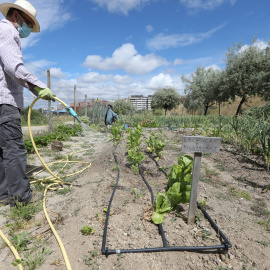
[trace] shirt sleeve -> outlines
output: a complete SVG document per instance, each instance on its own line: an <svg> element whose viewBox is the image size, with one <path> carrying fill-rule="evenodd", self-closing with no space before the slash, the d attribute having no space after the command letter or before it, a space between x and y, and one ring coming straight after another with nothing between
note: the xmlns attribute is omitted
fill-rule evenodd
<svg viewBox="0 0 270 270"><path fill-rule="evenodd" d="M3 27L0 32L0 54L3 67L4 71L15 81L20 85L24 87L29 89L33 94L37 95L37 92L28 85L28 83L39 86L41 88L45 88L46 86L45 84L38 80L36 76L29 72L25 67L22 60L22 54L21 50L20 45L19 35L14 35L13 31L7 27Z"/></svg>
<svg viewBox="0 0 270 270"><path fill-rule="evenodd" d="M112 113L113 117L114 117L118 120L119 120L118 115L112 111Z"/></svg>

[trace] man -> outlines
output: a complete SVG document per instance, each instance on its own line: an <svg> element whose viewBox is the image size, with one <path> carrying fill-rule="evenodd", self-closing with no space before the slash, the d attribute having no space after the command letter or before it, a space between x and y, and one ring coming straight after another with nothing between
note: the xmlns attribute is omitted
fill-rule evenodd
<svg viewBox="0 0 270 270"><path fill-rule="evenodd" d="M0 10L5 17L0 23L0 204L15 206L17 201L22 202L26 204L34 200L29 181L26 175L26 166L27 160L21 128L20 110L23 110L23 88L27 88L35 95L47 100L54 100L54 96L49 88L26 69L23 64L20 38L26 38L32 32L40 32L40 27L36 17L36 9L28 2L24 0L17 0L14 4L10 3L4 3L0 5Z"/></svg>
<svg viewBox="0 0 270 270"><path fill-rule="evenodd" d="M107 113L106 111L105 118L105 125L110 126L108 125L112 125L112 124L115 120L119 120L119 119L117 114L113 112L113 106L110 104L108 104Z"/></svg>

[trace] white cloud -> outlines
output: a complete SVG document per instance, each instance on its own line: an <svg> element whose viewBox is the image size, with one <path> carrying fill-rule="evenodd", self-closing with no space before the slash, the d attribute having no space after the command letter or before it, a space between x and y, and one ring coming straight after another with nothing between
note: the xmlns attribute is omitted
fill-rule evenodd
<svg viewBox="0 0 270 270"><path fill-rule="evenodd" d="M136 74L144 74L148 73L152 71L158 67L164 65L168 65L166 59L160 57L153 54L149 54L144 56L140 55L136 50L133 44L128 43L123 45L114 51L111 58L107 57L105 59L98 55L88 55L84 63L84 66L95 69L104 70L117 70L124 69L127 73Z"/></svg>
<svg viewBox="0 0 270 270"><path fill-rule="evenodd" d="M77 80L80 82L85 83L90 83L105 82L109 81L114 77L111 75L100 74L96 72L92 72L85 74Z"/></svg>
<svg viewBox="0 0 270 270"><path fill-rule="evenodd" d="M100 7L105 8L110 12L113 13L123 13L124 15L128 15L129 11L133 10L134 9L139 9L143 7L147 4L151 2L151 0L89 0L99 5Z"/></svg>
<svg viewBox="0 0 270 270"><path fill-rule="evenodd" d="M53 76L61 79L66 78L66 74L60 69L62 68L56 68L52 67L51 69L50 67L50 72L51 76Z"/></svg>
<svg viewBox="0 0 270 270"><path fill-rule="evenodd" d="M130 83L134 80L129 76L125 75L126 76L116 75L113 79L115 83L120 84L125 84Z"/></svg>
<svg viewBox="0 0 270 270"><path fill-rule="evenodd" d="M179 92L183 91L184 87L179 74L174 77L169 74L161 73L152 77L139 79L135 81L132 77L128 76L117 75L111 76L111 80L105 80L107 75L95 73L94 72L85 74L77 78L69 80L65 79L61 80L51 80L51 88L57 97L69 104L74 101L74 87L76 84L76 101L83 101L86 94L88 99L95 98L110 100L119 98L117 97L124 98L134 94L141 94L145 96L153 94L155 90L169 86L175 88ZM25 105L30 105L33 99L29 93L25 97ZM91 78L104 78L104 82L99 79L88 79ZM44 103L39 102L38 106ZM44 106L47 107L46 102Z"/></svg>
<svg viewBox="0 0 270 270"><path fill-rule="evenodd" d="M180 4L181 3L187 7L190 11L191 13L195 13L200 10L212 10L225 3L228 2L232 5L234 5L235 4L237 0L180 0Z"/></svg>
<svg viewBox="0 0 270 270"><path fill-rule="evenodd" d="M40 76L42 77L38 78L46 83L47 72L44 72L44 69L48 68L50 66L55 64L56 63L47 60L43 60L33 61L29 62L29 59L25 60L24 58L24 65L27 70L33 74L38 77Z"/></svg>
<svg viewBox="0 0 270 270"><path fill-rule="evenodd" d="M221 71L222 69L222 68L215 64L210 65L205 67L206 70L211 69L215 71Z"/></svg>
<svg viewBox="0 0 270 270"><path fill-rule="evenodd" d="M180 65L184 64L184 60L182 59L175 59L173 65Z"/></svg>
<svg viewBox="0 0 270 270"><path fill-rule="evenodd" d="M260 48L258 49L263 50L268 47L269 47L269 43L258 39L259 40L257 40L251 45L244 45L240 48L239 53L241 53L250 47L250 46Z"/></svg>
<svg viewBox="0 0 270 270"><path fill-rule="evenodd" d="M214 33L223 28L226 24L227 23L224 23L208 31L203 33L193 34L179 34L169 35L159 34L152 39L148 40L147 39L146 46L149 48L153 50L161 50L173 47L181 47L190 45L201 42L205 39L210 38Z"/></svg>
<svg viewBox="0 0 270 270"><path fill-rule="evenodd" d="M151 78L147 85L147 88L153 89L157 90L156 89L164 88L169 86L179 90L183 89L183 84L180 78L179 77L181 76L175 77L177 78L172 78L171 75L162 73L159 74Z"/></svg>
<svg viewBox="0 0 270 270"><path fill-rule="evenodd" d="M154 29L152 25L147 25L146 27L146 31L149 33L151 33Z"/></svg>
<svg viewBox="0 0 270 270"><path fill-rule="evenodd" d="M47 30L53 30L61 28L64 25L69 21L70 21L72 17L71 12L68 11L66 7L65 2L64 0L48 0L44 1L36 0L31 0L31 4L36 8L37 12L37 19L40 25L41 31L41 32Z"/></svg>

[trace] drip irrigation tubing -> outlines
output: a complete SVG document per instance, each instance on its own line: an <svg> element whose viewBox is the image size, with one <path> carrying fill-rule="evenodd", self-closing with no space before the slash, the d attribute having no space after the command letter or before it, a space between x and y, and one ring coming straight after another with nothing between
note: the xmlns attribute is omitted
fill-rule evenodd
<svg viewBox="0 0 270 270"><path fill-rule="evenodd" d="M158 225L160 235L161 235L163 243L163 247L148 248L136 249L109 249L106 245L107 230L110 212L111 203L115 194L116 189L118 185L120 173L119 165L115 151L118 145L118 143L114 149L113 153L115 161L118 166L118 170L117 179L109 202L108 206L104 228L103 238L102 245L102 254L107 257L112 254L135 253L145 253L156 252L179 251L186 251L195 252L211 250L223 250L228 251L228 249L232 247L231 243L229 241L215 223L211 218L203 207L197 202L197 206L203 213L210 223L212 227L215 231L220 237L223 241L222 245L200 246L167 246L167 242L162 225L163 224ZM148 188L151 195L152 205L154 202L154 197L152 189L148 182L146 180L139 166L139 172L144 182ZM158 163L155 159L156 165L160 168Z"/></svg>
<svg viewBox="0 0 270 270"><path fill-rule="evenodd" d="M151 196L152 205L154 205L154 198L152 189L148 182L146 180L139 166L139 172L143 180L150 192ZM162 224L158 224L158 226L159 232L162 238L163 246L164 247L168 246L167 245L167 242L164 232Z"/></svg>
<svg viewBox="0 0 270 270"><path fill-rule="evenodd" d="M109 203L107 209L106 217L104 227L103 237L102 244L102 253L104 256L105 252L105 249L107 233L108 221L109 220L111 204L115 193L116 189L117 188L120 176L120 172L119 165L116 154L115 153L116 149L118 145L117 143L114 149L113 154L115 161L118 166L117 179L115 184L114 187Z"/></svg>

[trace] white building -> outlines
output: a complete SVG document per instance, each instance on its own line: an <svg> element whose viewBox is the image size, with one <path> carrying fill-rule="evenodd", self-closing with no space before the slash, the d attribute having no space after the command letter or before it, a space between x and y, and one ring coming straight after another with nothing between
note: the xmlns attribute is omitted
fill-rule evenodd
<svg viewBox="0 0 270 270"><path fill-rule="evenodd" d="M142 95L131 95L130 100L130 101L134 106L136 109L137 110L151 110L151 107L152 95L147 95L149 96L145 97Z"/></svg>

